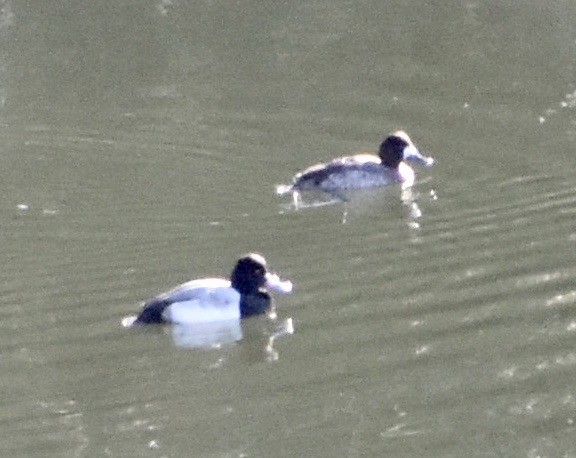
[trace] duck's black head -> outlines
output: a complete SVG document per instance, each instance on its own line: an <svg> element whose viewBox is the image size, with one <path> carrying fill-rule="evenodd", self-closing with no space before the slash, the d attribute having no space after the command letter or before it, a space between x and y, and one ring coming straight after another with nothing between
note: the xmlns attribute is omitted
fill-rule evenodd
<svg viewBox="0 0 576 458"><path fill-rule="evenodd" d="M292 283L288 280L282 280L274 273L267 272L266 261L260 254L250 253L239 259L231 274L231 286L239 292L241 296L240 301L240 308L241 316L245 317L264 313L271 309L271 298L267 290L268 289L274 290L283 294L289 294L292 290Z"/></svg>
<svg viewBox="0 0 576 458"><path fill-rule="evenodd" d="M430 157L423 156L406 133L405 131L399 130L389 135L382 143L379 150L379 156L384 166L392 168L397 168L402 160L410 160L421 164L428 167L433 165L435 161Z"/></svg>
<svg viewBox="0 0 576 458"><path fill-rule="evenodd" d="M241 294L253 294L266 284L266 260L260 255L253 253L251 253L244 256L238 260L231 274L231 286Z"/></svg>
<svg viewBox="0 0 576 458"><path fill-rule="evenodd" d="M404 149L410 144L403 138L395 134L390 134L381 144L379 150L379 156L384 166L392 168L397 168L399 164L404 158Z"/></svg>

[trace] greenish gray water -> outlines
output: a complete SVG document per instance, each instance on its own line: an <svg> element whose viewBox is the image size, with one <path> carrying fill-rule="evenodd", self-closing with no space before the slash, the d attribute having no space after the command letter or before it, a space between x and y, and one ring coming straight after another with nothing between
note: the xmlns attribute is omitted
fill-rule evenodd
<svg viewBox="0 0 576 458"><path fill-rule="evenodd" d="M221 1L31 2L0 1L0 143L2 237L0 366L4 404L0 414L1 456L576 456L576 374L574 261L576 185L576 11L571 2L441 2L359 1L266 3ZM136 332L122 328L121 319L137 311L141 301L188 278L227 274L238 254L259 251L279 273L295 281L295 294L277 298L278 320L254 319L241 324L242 340L212 348L188 348L176 330L165 328ZM419 171L412 199L403 198L398 187L355 194L349 203L293 209L289 199L276 197L274 187L305 166L337 155L375 148L388 130L405 128L419 147L438 159L434 168ZM274 338L277 327L292 318L295 333Z"/></svg>

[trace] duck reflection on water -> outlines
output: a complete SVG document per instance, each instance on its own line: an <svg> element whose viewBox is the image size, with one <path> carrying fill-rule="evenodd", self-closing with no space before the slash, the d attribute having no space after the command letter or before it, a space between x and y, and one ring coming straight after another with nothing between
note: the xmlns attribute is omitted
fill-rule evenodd
<svg viewBox="0 0 576 458"><path fill-rule="evenodd" d="M186 349L219 349L232 345L238 344L244 355L248 354L252 355L249 359L264 359L268 361L276 361L279 357L279 353L274 347L275 340L281 337L292 335L294 331L293 318L285 318L279 322L266 318L242 321L230 320L226 322L203 323L199 325L174 325L169 327L173 342L177 348Z"/></svg>

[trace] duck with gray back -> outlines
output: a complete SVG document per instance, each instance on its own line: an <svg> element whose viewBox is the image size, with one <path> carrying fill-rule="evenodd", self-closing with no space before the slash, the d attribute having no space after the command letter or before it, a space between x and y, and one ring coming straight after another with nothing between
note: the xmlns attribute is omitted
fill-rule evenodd
<svg viewBox="0 0 576 458"><path fill-rule="evenodd" d="M378 155L363 153L337 158L325 163L316 164L296 174L293 180L293 184L288 186L279 186L277 190L278 194L296 193L300 191L313 190L324 191L333 194L339 191L378 187L398 183L405 189L412 186L415 181L415 171L404 161L412 161L428 167L434 165L434 159L421 154L405 131L399 130L386 137L380 146Z"/></svg>
<svg viewBox="0 0 576 458"><path fill-rule="evenodd" d="M288 295L292 290L292 283L287 280L282 280L275 274L267 271L266 259L258 254L252 253L239 258L231 274L230 280L219 278L206 278L189 281L146 302L133 324L137 325L161 323L186 324L203 323L244 318L267 313L271 310L272 303L268 288Z"/></svg>

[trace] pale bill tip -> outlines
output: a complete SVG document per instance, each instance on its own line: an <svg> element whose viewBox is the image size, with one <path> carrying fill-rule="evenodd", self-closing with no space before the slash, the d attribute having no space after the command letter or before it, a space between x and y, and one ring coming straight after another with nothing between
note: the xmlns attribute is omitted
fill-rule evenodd
<svg viewBox="0 0 576 458"><path fill-rule="evenodd" d="M266 287L277 291L286 294L291 294L293 287L291 280L281 280L279 276L275 274L269 274L269 272L266 276Z"/></svg>

